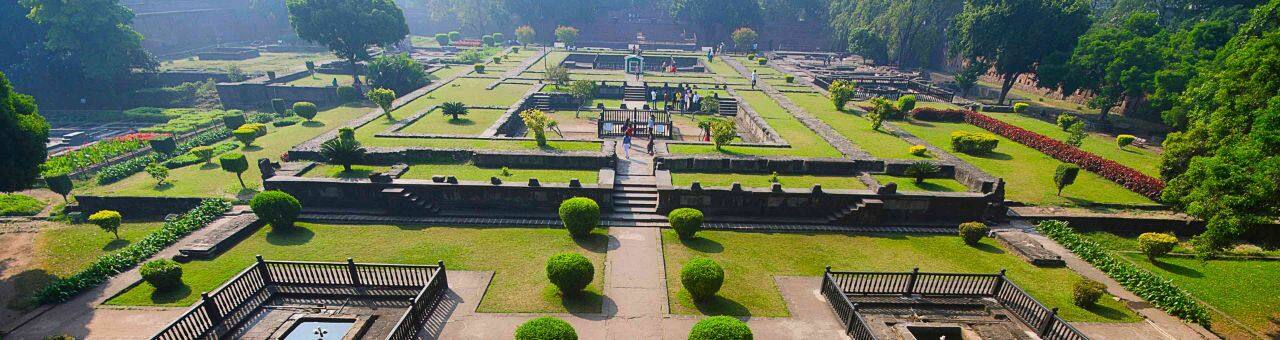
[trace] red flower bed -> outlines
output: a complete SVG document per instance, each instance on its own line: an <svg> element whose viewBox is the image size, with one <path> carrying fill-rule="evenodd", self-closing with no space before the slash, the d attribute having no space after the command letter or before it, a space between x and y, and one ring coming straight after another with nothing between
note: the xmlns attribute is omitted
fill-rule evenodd
<svg viewBox="0 0 1280 340"><path fill-rule="evenodd" d="M955 109L943 109L927 107L919 107L921 108L916 108L911 111L911 116L915 119L926 121L945 122L961 122L965 121L967 110Z"/></svg>
<svg viewBox="0 0 1280 340"><path fill-rule="evenodd" d="M167 136L171 136L171 134L165 133L150 133L140 132L126 135L115 138L116 140L121 141L147 141L158 138Z"/></svg>
<svg viewBox="0 0 1280 340"><path fill-rule="evenodd" d="M1061 161L1074 164L1119 184L1128 189L1158 201L1165 184L1162 180L1144 174L1134 169L1085 151L1065 143L1013 125L974 111L965 111L965 122L982 128L1039 151Z"/></svg>

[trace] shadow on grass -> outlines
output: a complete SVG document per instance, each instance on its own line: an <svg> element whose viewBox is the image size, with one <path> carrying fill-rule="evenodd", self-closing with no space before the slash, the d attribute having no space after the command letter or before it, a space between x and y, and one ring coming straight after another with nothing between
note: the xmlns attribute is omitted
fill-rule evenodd
<svg viewBox="0 0 1280 340"><path fill-rule="evenodd" d="M1201 278L1205 275L1199 271L1195 269L1169 262L1161 261L1158 259L1152 263L1154 266L1170 273L1181 276L1193 278Z"/></svg>
<svg viewBox="0 0 1280 340"><path fill-rule="evenodd" d="M1005 252L1004 250L991 244L987 243L980 243L972 247L981 251L992 254L1004 254Z"/></svg>
<svg viewBox="0 0 1280 340"><path fill-rule="evenodd" d="M260 151L264 149L260 146L254 145L249 145L242 147L241 150L247 152Z"/></svg>
<svg viewBox="0 0 1280 340"><path fill-rule="evenodd" d="M449 125L462 126L471 126L476 124L476 122L470 119L466 118L454 119L451 118L446 120Z"/></svg>
<svg viewBox="0 0 1280 340"><path fill-rule="evenodd" d="M129 245L132 241L125 239L115 239L103 245L102 250L107 251L111 251L119 249Z"/></svg>
<svg viewBox="0 0 1280 340"><path fill-rule="evenodd" d="M178 287L166 290L159 290L153 291L150 297L151 301L156 304L169 304L177 302L191 295L193 291L191 287L185 283Z"/></svg>
<svg viewBox="0 0 1280 340"><path fill-rule="evenodd" d="M695 307L700 313L709 316L718 316L722 315L731 316L739 316L748 317L752 316L750 310L745 306L733 300L718 295L703 301L692 300ZM686 291L681 294L688 294Z"/></svg>
<svg viewBox="0 0 1280 340"><path fill-rule="evenodd" d="M302 126L305 127L323 127L327 125L325 123L320 121L311 120L309 121L305 121L299 124Z"/></svg>
<svg viewBox="0 0 1280 340"><path fill-rule="evenodd" d="M992 150L994 151L985 153L975 154L968 154L970 155L979 158L995 160L1011 160L1014 158L1010 155L1002 152Z"/></svg>
<svg viewBox="0 0 1280 340"><path fill-rule="evenodd" d="M914 186L920 190L931 192L955 192L951 188L943 185L926 181L922 183L916 183Z"/></svg>
<svg viewBox="0 0 1280 340"><path fill-rule="evenodd" d="M249 188L240 188L236 193L237 200L244 201L248 201L259 192L258 190Z"/></svg>
<svg viewBox="0 0 1280 340"><path fill-rule="evenodd" d="M693 250L704 253L722 253L725 247L720 243L716 241L702 237L695 236L693 239L680 239L681 244Z"/></svg>
<svg viewBox="0 0 1280 340"><path fill-rule="evenodd" d="M370 174L374 173L374 169L370 168L354 168L349 171L340 171L333 173L331 177L342 179L361 179L368 178Z"/></svg>
<svg viewBox="0 0 1280 340"><path fill-rule="evenodd" d="M549 286L550 294L560 300L560 305L566 309L570 314L590 314L601 313L603 303L606 298L600 293L585 290L580 292L567 295L562 294L553 286Z"/></svg>
<svg viewBox="0 0 1280 340"><path fill-rule="evenodd" d="M164 183L159 183L153 186L153 189L157 191L166 191L174 187L174 184L171 182L162 182Z"/></svg>
<svg viewBox="0 0 1280 340"><path fill-rule="evenodd" d="M202 163L199 168L201 170L208 170L219 169L221 165L209 162L205 162L207 163Z"/></svg>
<svg viewBox="0 0 1280 340"><path fill-rule="evenodd" d="M272 229L266 235L266 239L269 244L280 246L291 246L302 245L310 242L314 238L315 233L309 229L302 227L296 226L284 228L278 228L267 226Z"/></svg>
<svg viewBox="0 0 1280 340"><path fill-rule="evenodd" d="M1095 304L1084 309L1096 315L1109 320L1125 320L1129 318L1129 314L1122 310L1099 304ZM1110 298L1110 296L1104 296L1103 299Z"/></svg>
<svg viewBox="0 0 1280 340"><path fill-rule="evenodd" d="M606 253L609 245L609 237L607 234L594 231L586 237L578 238L570 237L578 246L593 253L597 253L601 254Z"/></svg>
<svg viewBox="0 0 1280 340"><path fill-rule="evenodd" d="M42 269L30 269L16 274L5 279L7 285L11 285L14 290L6 304L8 308L19 311L29 311L40 306L34 299L34 295L58 277Z"/></svg>

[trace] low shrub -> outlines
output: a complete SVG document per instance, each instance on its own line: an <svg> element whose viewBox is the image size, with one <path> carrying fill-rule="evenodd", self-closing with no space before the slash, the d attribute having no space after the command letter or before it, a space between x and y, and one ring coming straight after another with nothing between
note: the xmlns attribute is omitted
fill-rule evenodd
<svg viewBox="0 0 1280 340"><path fill-rule="evenodd" d="M264 136L268 133L268 129L266 124L260 123L248 123L240 127L240 129L248 129L254 131L258 137Z"/></svg>
<svg viewBox="0 0 1280 340"><path fill-rule="evenodd" d="M943 109L928 107L919 107L910 111L911 118L924 121L943 122L964 122L966 110L952 109Z"/></svg>
<svg viewBox="0 0 1280 340"><path fill-rule="evenodd" d="M554 317L540 317L525 322L516 328L514 336L515 340L577 340L578 338L575 330L572 325L565 321Z"/></svg>
<svg viewBox="0 0 1280 340"><path fill-rule="evenodd" d="M784 78L785 82L788 83L793 83L795 82L795 78L794 75L786 75Z"/></svg>
<svg viewBox="0 0 1280 340"><path fill-rule="evenodd" d="M941 172L941 168L937 165L931 162L920 160L922 161L916 161L908 165L902 174L914 178L917 184L923 184L926 178L936 177Z"/></svg>
<svg viewBox="0 0 1280 340"><path fill-rule="evenodd" d="M167 291L182 286L182 269L180 265L172 260L163 259L147 262L140 267L140 273L144 281L151 285L160 291Z"/></svg>
<svg viewBox="0 0 1280 340"><path fill-rule="evenodd" d="M983 223L974 221L976 222L968 222L960 224L958 228L959 235L967 245L974 246L978 244L990 231L989 227Z"/></svg>
<svg viewBox="0 0 1280 340"><path fill-rule="evenodd" d="M116 239L119 239L118 232L122 220L122 216L119 212L111 210L102 210L92 214L88 218L88 222L97 226L103 230L114 234Z"/></svg>
<svg viewBox="0 0 1280 340"><path fill-rule="evenodd" d="M1208 328L1211 320L1207 310L1196 301L1189 293L1174 285L1171 281L1141 269L1126 260L1115 258L1102 246L1079 235L1063 221L1050 220L1040 222L1036 227L1037 231L1060 244L1114 279L1127 289L1147 301L1175 316L1188 321L1196 323Z"/></svg>
<svg viewBox="0 0 1280 340"><path fill-rule="evenodd" d="M747 57L748 60L754 60L756 59L756 55L754 54L748 54Z"/></svg>
<svg viewBox="0 0 1280 340"><path fill-rule="evenodd" d="M999 140L996 136L984 133L973 133L962 131L955 131L951 133L951 148L955 151L973 155L981 155L990 153L998 146Z"/></svg>
<svg viewBox="0 0 1280 340"><path fill-rule="evenodd" d="M583 289L593 281L595 270L593 264L585 256L575 253L563 253L552 256L547 262L546 267L547 278L565 295L572 295L580 293Z"/></svg>
<svg viewBox="0 0 1280 340"><path fill-rule="evenodd" d="M704 301L714 297L723 284L724 278L724 272L721 266L713 260L705 258L698 258L687 262L683 267L680 274L682 286L688 291L693 299L699 301Z"/></svg>
<svg viewBox="0 0 1280 340"><path fill-rule="evenodd" d="M598 204L593 199L582 197L573 197L562 202L558 210L559 216L566 228L574 238L580 238L589 235L594 228L599 225L601 212Z"/></svg>
<svg viewBox="0 0 1280 340"><path fill-rule="evenodd" d="M363 95L356 89L352 86L339 86L335 89L338 97L341 102L346 103L358 101L362 99Z"/></svg>
<svg viewBox="0 0 1280 340"><path fill-rule="evenodd" d="M1119 148L1123 148L1132 144L1136 140L1136 136L1127 134L1121 134L1116 137L1116 143Z"/></svg>
<svg viewBox="0 0 1280 340"><path fill-rule="evenodd" d="M175 157L161 163L169 169L176 169L196 164L207 163L211 160L213 156L219 155L236 149L241 146L234 142L225 142L212 147L208 146L203 146L192 148L190 152L181 156Z"/></svg>
<svg viewBox="0 0 1280 340"><path fill-rule="evenodd" d="M293 104L292 108L294 113L298 116L309 121L315 118L318 112L318 108L314 103L308 102L298 102Z"/></svg>
<svg viewBox="0 0 1280 340"><path fill-rule="evenodd" d="M1141 234L1138 238L1139 248L1147 257L1149 261L1155 262L1156 257L1168 254L1178 243L1178 239L1173 234L1149 232Z"/></svg>
<svg viewBox="0 0 1280 340"><path fill-rule="evenodd" d="M237 129L246 123L246 116L242 113L229 113L222 116L222 120L225 128L228 130L233 130Z"/></svg>
<svg viewBox="0 0 1280 340"><path fill-rule="evenodd" d="M908 148L909 153L914 156L923 157L927 156L929 151L926 146L922 145L914 145Z"/></svg>
<svg viewBox="0 0 1280 340"><path fill-rule="evenodd" d="M34 296L35 302L43 304L63 302L82 292L93 288L106 281L116 274L124 272L176 242L190 233L203 227L230 209L231 203L218 199L207 199L195 208L174 219L167 220L161 228L124 248L101 257L78 273L55 280L38 291Z"/></svg>
<svg viewBox="0 0 1280 340"><path fill-rule="evenodd" d="M248 162L246 157L244 154L236 153L227 153L220 156L219 159L220 166L222 170L236 174L239 181L243 188L248 188L243 181L242 174L248 170Z"/></svg>
<svg viewBox="0 0 1280 340"><path fill-rule="evenodd" d="M1056 118L1056 123L1062 131L1066 131L1073 125L1080 122L1080 120L1077 116L1067 113L1061 113Z"/></svg>
<svg viewBox="0 0 1280 340"><path fill-rule="evenodd" d="M485 71L486 66L484 64L480 64L478 63L473 65L473 68L476 73L484 73Z"/></svg>
<svg viewBox="0 0 1280 340"><path fill-rule="evenodd" d="M713 316L701 320L693 326L688 338L690 340L750 340L754 338L752 332L747 324L735 318L727 316Z"/></svg>
<svg viewBox="0 0 1280 340"><path fill-rule="evenodd" d="M766 65L767 63L767 59L765 58L760 58L756 60L759 66L760 65Z"/></svg>
<svg viewBox="0 0 1280 340"><path fill-rule="evenodd" d="M1020 103L1015 103L1012 107L1013 112L1016 113L1020 113L1025 112L1025 111L1030 105L1026 103L1018 102Z"/></svg>
<svg viewBox="0 0 1280 340"><path fill-rule="evenodd" d="M276 127L283 127L295 125L302 122L304 118L298 117L288 117L279 119L272 122L272 125Z"/></svg>
<svg viewBox="0 0 1280 340"><path fill-rule="evenodd" d="M1082 308L1088 308L1094 306L1106 290L1106 286L1099 282L1087 279L1085 279L1075 283L1073 287L1073 304Z"/></svg>
<svg viewBox="0 0 1280 340"><path fill-rule="evenodd" d="M677 233L681 239L690 239L694 237L696 232L700 231L704 220L704 215L700 210L689 208L678 208L670 212L668 218L671 226Z"/></svg>
<svg viewBox="0 0 1280 340"><path fill-rule="evenodd" d="M249 205L257 217L269 223L274 228L285 228L292 227L301 211L301 205L297 199L287 193L281 191L272 190L262 192L257 194L250 200Z"/></svg>
<svg viewBox="0 0 1280 340"><path fill-rule="evenodd" d="M169 135L155 138L148 141L153 151L164 154L175 154L178 149L177 143L173 136Z"/></svg>
<svg viewBox="0 0 1280 340"><path fill-rule="evenodd" d="M1264 249L1256 245L1250 244L1239 244L1232 247L1228 252L1235 255L1252 256L1262 256L1266 255Z"/></svg>
<svg viewBox="0 0 1280 340"><path fill-rule="evenodd" d="M273 112L277 115L285 115L288 108L284 99L278 98L273 98L271 101L271 105Z"/></svg>

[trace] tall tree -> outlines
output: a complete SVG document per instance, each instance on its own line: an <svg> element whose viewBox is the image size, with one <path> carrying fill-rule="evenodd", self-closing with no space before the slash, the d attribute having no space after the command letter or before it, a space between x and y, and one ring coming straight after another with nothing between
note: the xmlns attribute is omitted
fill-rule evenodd
<svg viewBox="0 0 1280 340"><path fill-rule="evenodd" d="M1134 13L1120 25L1101 24L1095 26L1079 38L1078 45L1065 62L1060 61L1062 54L1051 55L1039 68L1037 74L1040 86L1048 88L1060 88L1062 93L1069 94L1082 90L1093 95L1087 105L1100 111L1101 118L1105 120L1111 109L1131 99L1142 98L1154 86L1156 74L1164 65L1163 60L1164 56L1163 43L1168 40L1167 35L1156 23L1157 16L1153 13Z"/></svg>
<svg viewBox="0 0 1280 340"><path fill-rule="evenodd" d="M409 32L403 13L392 0L288 0L287 4L293 29L304 40L325 45L339 57L348 61L351 65L354 82L359 85L359 75L358 62L369 59L370 55L369 49L374 46L389 46L403 40Z"/></svg>
<svg viewBox="0 0 1280 340"><path fill-rule="evenodd" d="M753 26L761 20L761 11L759 3L755 0L670 0L670 13L676 20L697 28L700 41L724 41L728 36L729 30L745 26Z"/></svg>
<svg viewBox="0 0 1280 340"><path fill-rule="evenodd" d="M886 64L896 64L904 66L935 66L945 63L946 30L950 27L954 17L962 8L962 2L947 0L833 0L831 4L832 19L831 24L835 34L834 38L846 43L847 50ZM883 56L866 55L883 51Z"/></svg>
<svg viewBox="0 0 1280 340"><path fill-rule="evenodd" d="M42 116L38 114L34 98L15 92L4 74L0 72L0 140L4 141L0 146L0 170L0 192L12 192L29 188L39 176L41 163L45 161L47 154L45 146L48 140L49 126Z"/></svg>
<svg viewBox="0 0 1280 340"><path fill-rule="evenodd" d="M952 54L968 60L992 65L994 72L1002 78L1001 93L998 102L1003 104L1016 79L1023 74L1035 72L1035 67L1049 56L1056 54L1064 55L1073 49L1079 36L1087 30L1090 24L1088 3L1078 0L966 0L963 10L956 18L951 32Z"/></svg>
<svg viewBox="0 0 1280 340"><path fill-rule="evenodd" d="M45 29L44 44L49 51L69 56L78 64L81 73L90 80L102 82L120 79L129 75L136 69L153 70L157 64L154 58L141 47L142 36L130 27L134 16L132 11L120 4L118 0L81 0L77 1L55 0L22 0L23 5L30 8L29 19Z"/></svg>

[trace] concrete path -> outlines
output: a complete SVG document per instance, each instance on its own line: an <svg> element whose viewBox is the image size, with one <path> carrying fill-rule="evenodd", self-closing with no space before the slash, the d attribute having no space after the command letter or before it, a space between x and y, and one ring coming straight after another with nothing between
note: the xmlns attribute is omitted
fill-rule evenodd
<svg viewBox="0 0 1280 340"><path fill-rule="evenodd" d="M1059 244L1048 238L1035 232L1033 227L1025 221L1013 221L1012 227L1024 230L1034 239L1039 242L1048 250L1060 256L1071 270L1089 279L1106 284L1108 293L1126 302L1127 306L1146 319L1142 322L1132 323L1071 323L1091 337L1101 339L1163 339L1176 340L1199 339L1219 339L1216 335L1198 325L1186 323L1143 300L1123 287L1104 273Z"/></svg>

